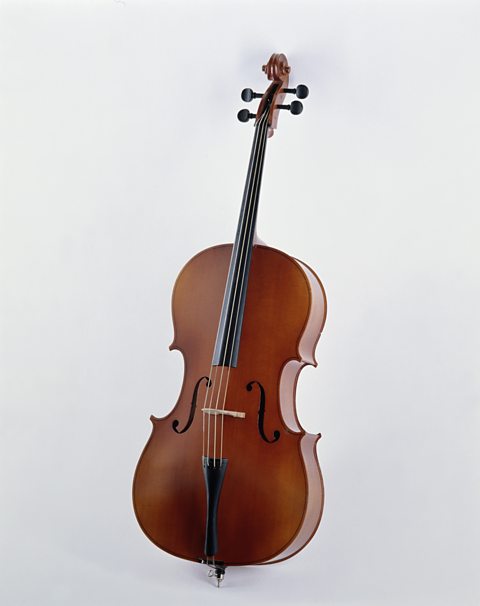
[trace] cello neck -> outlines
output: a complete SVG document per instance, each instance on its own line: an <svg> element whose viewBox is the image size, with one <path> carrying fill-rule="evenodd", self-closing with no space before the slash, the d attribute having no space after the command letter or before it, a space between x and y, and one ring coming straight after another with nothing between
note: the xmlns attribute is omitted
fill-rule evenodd
<svg viewBox="0 0 480 606"><path fill-rule="evenodd" d="M215 366L236 367L238 358L241 331L248 281L252 250L255 234L256 221L268 130L268 111L264 112L255 125L255 131L240 214L229 269L212 363Z"/></svg>
<svg viewBox="0 0 480 606"><path fill-rule="evenodd" d="M266 143L268 135L268 129L262 122L266 117L262 117L255 126L255 132L250 157L240 213L237 228L234 246L234 251L240 251L245 244L245 240L249 240L250 249L255 237L256 222L265 155Z"/></svg>

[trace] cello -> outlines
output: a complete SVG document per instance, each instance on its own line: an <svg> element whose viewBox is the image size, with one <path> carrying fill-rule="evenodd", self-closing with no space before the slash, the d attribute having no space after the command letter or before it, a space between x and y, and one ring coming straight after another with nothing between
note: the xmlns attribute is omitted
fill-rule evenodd
<svg viewBox="0 0 480 606"><path fill-rule="evenodd" d="M321 434L306 433L297 418L295 398L297 379L304 365L317 365L314 353L327 316L325 291L315 272L305 263L260 241L256 235L256 220L267 139L273 135L282 109L299 115L304 107L298 99L286 106L282 104L287 93L306 98L309 90L303 85L288 89L290 67L284 54L273 54L263 69L270 83L263 95L244 88L242 100L261 99L256 114L244 109L237 114L240 121L254 120L254 136L235 242L202 250L183 267L175 283L172 296L174 336L170 349L180 350L184 360L184 376L178 402L164 418L151 417L153 430L138 462L133 483L133 504L138 523L149 539L161 549L180 558L206 564L219 587L228 566L277 563L297 554L312 538L320 522L324 498L323 483L315 448Z"/></svg>

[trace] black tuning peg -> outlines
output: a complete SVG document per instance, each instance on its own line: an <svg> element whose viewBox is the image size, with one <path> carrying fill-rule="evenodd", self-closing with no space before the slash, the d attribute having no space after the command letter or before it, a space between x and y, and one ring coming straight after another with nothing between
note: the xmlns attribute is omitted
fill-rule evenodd
<svg viewBox="0 0 480 606"><path fill-rule="evenodd" d="M286 88L281 92L294 94L298 97L296 98L302 99L307 98L309 94L309 90L307 86L302 84L300 86L299 84L296 88L290 89Z"/></svg>
<svg viewBox="0 0 480 606"><path fill-rule="evenodd" d="M290 111L293 115L297 115L303 112L303 104L299 101L294 101L289 105L276 105L276 109L285 109Z"/></svg>
<svg viewBox="0 0 480 606"><path fill-rule="evenodd" d="M241 95L242 100L246 102L249 102L256 98L261 98L263 95L260 93L256 93L252 91L254 90L247 88L246 88L242 90Z"/></svg>
<svg viewBox="0 0 480 606"><path fill-rule="evenodd" d="M251 119L256 117L256 115L252 113L250 113L248 109L243 109L238 112L237 116L239 121L243 122L247 122Z"/></svg>

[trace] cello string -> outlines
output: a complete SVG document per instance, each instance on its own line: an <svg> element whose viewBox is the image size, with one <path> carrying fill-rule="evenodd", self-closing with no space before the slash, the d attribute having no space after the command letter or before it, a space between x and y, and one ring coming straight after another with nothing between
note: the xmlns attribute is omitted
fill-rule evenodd
<svg viewBox="0 0 480 606"><path fill-rule="evenodd" d="M254 176L254 185L252 195L252 201L256 197L259 191L260 183L261 171L263 164L266 148L266 131L268 128L268 121L265 121L260 137L260 152ZM254 217L255 213L252 203L251 214L251 218L247 216L247 224L246 231L251 232L254 227ZM222 407L222 410L225 410L227 392L229 383L231 366L229 364L227 375L225 391ZM222 457L223 449L224 417L222 414L221 425L220 450L220 460ZM243 289L243 284L248 273L248 269L246 266L242 273L240 289ZM240 313L236 315L234 329L233 340L234 342L236 336L239 318ZM233 350L231 351L230 364L233 356Z"/></svg>
<svg viewBox="0 0 480 606"><path fill-rule="evenodd" d="M238 268L240 268L247 248L245 244L247 240L247 234L251 235L251 231L254 226L254 215L253 204L257 189L257 178L264 159L266 144L265 132L268 127L268 112L267 110L259 121L256 140L254 144L254 167L248 183L247 195L244 208L240 220L244 224L243 233L238 234L241 238L240 257L239 261L237 252ZM228 329L221 368L219 386L214 410L218 410L219 399L223 383L223 375L228 351L229 337L234 313L230 312ZM213 400L217 377L218 365L214 368L215 378L212 371L215 354L214 350L210 372L212 378L210 406ZM224 411L233 356L234 345L231 350L222 408ZM214 467L216 464L217 416L215 413L214 426L214 446L213 455ZM222 414L221 425L220 464L223 452L223 438L224 418ZM235 277L235 288L232 300L234 304L240 278L240 270ZM209 413L208 424L207 457L210 451L210 415ZM237 311L232 343L234 343L240 314ZM241 289L247 273L246 267L241 273ZM203 417L203 441L205 438L205 411ZM211 559L211 565L215 568L215 554ZM227 288L225 290L222 308L225 303ZM208 388L207 384L205 403L207 400Z"/></svg>
<svg viewBox="0 0 480 606"><path fill-rule="evenodd" d="M259 153L256 159L252 182L252 189L250 199L250 204L247 217L245 224L245 230L243 235L241 257L248 252L248 244L249 236L252 236L252 226L253 228L255 210L253 202L258 191L258 183L265 150L265 141L264 137L267 125L266 121L260 126L259 143ZM235 297L240 281L240 295L248 272L246 264L241 273L239 272L235 289ZM241 313L231 316L227 341L231 330L231 323L235 317L232 343L234 342ZM229 376L231 369L231 363L233 359L234 351L233 346L230 352L230 358L227 367L227 388L228 386ZM223 406L224 410L227 391L225 387ZM226 361L226 351L225 353L224 364Z"/></svg>
<svg viewBox="0 0 480 606"><path fill-rule="evenodd" d="M253 175L247 219L245 223L245 229L243 234L240 261L239 265L241 266L244 254L248 253L248 242L251 235L254 217L254 200L258 189L257 182L259 175L259 170L262 164L265 147L264 143L265 137L265 132L267 123L266 118L269 112L266 112L264 121L259 126L259 142ZM231 365L234 351L232 346L229 360L223 399L222 410L224 410L225 406L231 369ZM235 287L234 298L235 300L237 292L240 282L240 297L241 295L244 281L247 274L247 268L245 267L242 272L238 274ZM223 439L224 419L222 414L221 425L220 450L220 459L222 458L223 450ZM236 312L232 344L235 339L240 313ZM227 337L228 344L234 316L233 313L230 318ZM219 390L217 397L216 408L218 408L221 390ZM225 368L227 352L226 349L222 370ZM223 387L223 378L221 375L221 387Z"/></svg>
<svg viewBox="0 0 480 606"><path fill-rule="evenodd" d="M213 456L214 466L216 466L216 446L217 424L217 416L215 413L213 424L214 424L213 451ZM240 218L240 227L242 227L245 221L245 214L248 207L247 198L244 205L243 203ZM222 368L220 372L220 379L217 394L217 403L223 380L223 376L225 357L224 358L220 365ZM258 145L258 137L256 132L255 134L253 148L253 156L255 156ZM212 408L215 395L215 387L212 391L209 404L209 408ZM224 292L224 296L222 306L222 311L226 302L227 294L227 286ZM208 452L210 452L210 423L208 426ZM251 170L247 182L247 193L251 186ZM234 264L237 262L238 256L238 248L235 252ZM212 366L215 359L215 348L214 350L212 360ZM216 379L219 364L215 368L215 377ZM231 297L231 285L229 291ZM232 249L232 260L234 252ZM209 421L211 416L209 413ZM232 281L234 276L232 274ZM228 343L228 336L227 338L227 345ZM224 353L225 356L226 349Z"/></svg>
<svg viewBox="0 0 480 606"><path fill-rule="evenodd" d="M205 440L205 416L207 413L203 412L202 433L202 455L208 458L210 453L211 415L208 413L207 432L207 440ZM208 404L208 408L212 407L215 392L218 367L213 364L215 356L215 348L214 350L210 369L209 378L211 382L210 389L210 400ZM217 415L215 415L214 426L214 450L213 454L214 464L215 466L216 440L216 420ZM242 209L242 212L240 218L240 224L244 223L247 202ZM207 402L209 394L207 385L203 408L207 408ZM254 155L257 151L258 143L258 136L254 141ZM224 306L227 293L226 289L225 289L222 307ZM250 188L251 184L251 175L246 187ZM220 388L221 390L222 379L221 375L220 382ZM223 373L223 366L222 368L222 375ZM218 401L218 394L217 396L217 403Z"/></svg>
<svg viewBox="0 0 480 606"><path fill-rule="evenodd" d="M207 432L208 436L206 453L205 450L205 415L208 413L202 412L203 419L202 436L202 456L206 456L208 459L210 447L210 415L208 415L208 424L207 422L208 430ZM210 387L212 390L212 394L210 402L210 406L213 397L213 393L215 388L215 383L217 372L217 367L214 367L212 362L209 375ZM209 387L207 382L204 404L203 408L207 408L208 391Z"/></svg>
<svg viewBox="0 0 480 606"><path fill-rule="evenodd" d="M245 223L245 227L241 236L240 259L238 265L241 266L246 248L245 244L247 233L249 230L248 226L254 191L253 185L256 175L256 169L258 165L258 153L261 149L261 141L263 137L262 131L268 111L260 120L258 126L260 134L256 137L254 155L254 164L253 179L250 179L249 186L250 190L249 195L249 199L246 200L245 209L247 216ZM227 356L229 340L233 318L232 312L228 320L228 327L226 339L226 345L221 366L220 383L217 393L217 397L214 410L218 410L218 406L220 399L220 395L223 384L223 377ZM215 460L217 436L217 416L215 413L214 432L214 460ZM239 272L235 277L235 286L232 301L235 301L237 293L240 276ZM229 363L231 364L233 353L233 348L231 350ZM228 378L225 390L225 401L228 385ZM228 368L227 375L229 378L230 370L230 366ZM223 430L223 417L220 425Z"/></svg>
<svg viewBox="0 0 480 606"><path fill-rule="evenodd" d="M215 396L216 381L218 372L218 365L214 365L216 344L215 344L210 367L211 387L210 394L207 389L204 402L204 407L212 408L212 406ZM210 454L211 417L208 413L207 434L206 457L209 458ZM241 226L243 224L245 215L246 205L242 205L242 208L239 220ZM227 293L227 288L225 288L221 309L223 310L225 304ZM204 435L203 440L205 443L205 416L207 413L203 412L204 421L203 428L203 433ZM216 448L214 444L214 449L213 456L214 466L216 465L215 456ZM214 434L216 434L216 416L215 414L214 425ZM247 183L247 187L250 187L251 179L251 175L249 175L250 179ZM254 151L256 148L257 140L254 138ZM208 395L210 395L210 397L207 405Z"/></svg>

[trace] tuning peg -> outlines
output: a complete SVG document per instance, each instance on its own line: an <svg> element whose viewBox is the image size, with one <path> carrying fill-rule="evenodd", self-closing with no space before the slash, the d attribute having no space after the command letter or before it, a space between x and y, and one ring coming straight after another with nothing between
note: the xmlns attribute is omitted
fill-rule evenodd
<svg viewBox="0 0 480 606"><path fill-rule="evenodd" d="M256 117L256 115L252 113L250 113L248 109L243 109L238 112L237 117L239 121L243 122L247 122L251 119Z"/></svg>
<svg viewBox="0 0 480 606"><path fill-rule="evenodd" d="M297 87L292 89L284 88L281 92L294 94L298 97L296 98L302 99L307 98L309 94L309 90L307 86L302 84L297 86Z"/></svg>
<svg viewBox="0 0 480 606"><path fill-rule="evenodd" d="M246 102L249 102L256 98L261 98L263 95L260 93L255 93L252 89L248 88L246 88L242 90L241 95L242 100Z"/></svg>
<svg viewBox="0 0 480 606"><path fill-rule="evenodd" d="M303 104L299 101L294 101L289 105L276 105L276 109L285 109L290 111L293 115L297 115L303 112Z"/></svg>

